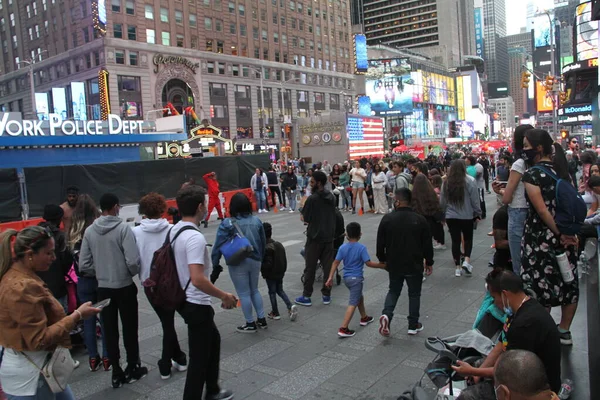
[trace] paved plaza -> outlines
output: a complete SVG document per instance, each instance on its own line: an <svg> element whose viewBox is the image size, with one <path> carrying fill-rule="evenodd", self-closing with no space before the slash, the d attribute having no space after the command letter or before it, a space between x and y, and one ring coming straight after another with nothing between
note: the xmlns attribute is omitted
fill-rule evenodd
<svg viewBox="0 0 600 400"><path fill-rule="evenodd" d="M435 356L422 345L427 336L445 337L470 330L484 293L484 277L489 272L488 263L492 254L490 233L492 216L496 208L494 196L488 195L488 219L480 223L475 236L472 263L475 267L472 278L456 278L450 250L450 238L446 231L447 250L435 252L434 274L424 281L421 302L421 320L425 329L416 336L407 336L408 297L405 289L397 306L390 339L379 336L377 322L360 328L357 314L349 327L358 332L353 338L341 339L336 336L348 301L348 292L344 285L333 288L331 305L323 305L316 287L312 307L299 307L299 317L294 323L283 317L280 321L268 320L269 328L254 334L239 334L234 329L244 322L241 309L223 310L215 300L215 320L221 334L221 387L234 390L236 399L259 400L280 400L395 399L420 378L427 364ZM139 338L142 362L149 370L149 375L141 381L113 390L110 383L111 374L101 371L90 373L87 367L87 356L84 350L78 350L75 354L81 365L72 378L72 387L78 399L181 399L186 375L174 372L170 380L161 380L157 367L161 351L162 332L160 322L141 291L138 296L140 304ZM302 290L301 277L304 265L300 252L305 240L304 229L298 213L273 212L259 216L273 225L273 237L287 247L288 271L284 280L284 288L291 300L300 295ZM585 297L581 303L573 328L574 345L572 349L564 349L563 376L575 380L574 400L589 400L585 306ZM387 272L365 268L365 302L368 315L379 318L387 291ZM370 214L360 216L344 213L345 222L358 221L363 227L362 240L375 260L376 233L381 216ZM183 351L188 352L187 329L182 319L177 317L176 324ZM235 293L226 270L216 284L221 288ZM267 314L271 310L266 286L262 278L259 287ZM213 221L204 232L209 243L214 241L217 223ZM286 310L280 299L279 308Z"/></svg>

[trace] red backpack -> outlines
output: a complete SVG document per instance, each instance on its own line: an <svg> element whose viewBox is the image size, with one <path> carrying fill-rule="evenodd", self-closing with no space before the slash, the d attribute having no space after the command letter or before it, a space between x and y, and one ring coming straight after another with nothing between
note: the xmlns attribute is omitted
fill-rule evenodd
<svg viewBox="0 0 600 400"><path fill-rule="evenodd" d="M169 310L177 310L185 303L186 297L185 293L192 279L189 279L184 289L180 284L173 248L173 244L179 235L184 231L197 229L191 226L184 226L177 232L172 240L169 239L172 228L169 230L164 243L159 249L155 251L152 260L149 278L142 283L146 294L151 304L157 307Z"/></svg>

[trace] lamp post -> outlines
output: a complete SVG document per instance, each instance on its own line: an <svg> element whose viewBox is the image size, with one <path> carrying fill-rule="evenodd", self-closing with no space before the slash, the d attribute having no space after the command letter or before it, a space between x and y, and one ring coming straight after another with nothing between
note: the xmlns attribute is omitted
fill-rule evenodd
<svg viewBox="0 0 600 400"><path fill-rule="evenodd" d="M554 31L556 19L553 21L552 17L549 10L539 10L537 15L545 14L548 18L550 30L550 42L551 64L550 62L551 71L550 73L554 79L556 76L556 59L555 54L556 48L555 39L555 35ZM558 125L557 112L558 104L556 96L556 92L553 87L551 92L551 97L553 105L552 116L553 131L553 135L556 135L558 132Z"/></svg>
<svg viewBox="0 0 600 400"><path fill-rule="evenodd" d="M264 102L264 96L263 79L264 71L262 65L260 69L260 70L254 68L252 67L248 67L252 70L260 74L260 80L261 102L261 109L260 114L259 114L261 118L260 121L260 138L263 139L264 129L265 124L264 119L265 115Z"/></svg>
<svg viewBox="0 0 600 400"><path fill-rule="evenodd" d="M34 65L39 57L41 62L42 54L47 53L47 50L43 50L30 59L21 61L19 64L24 64L28 65L29 69L30 89L31 93L32 111L35 119L38 118L36 106L35 92L34 69Z"/></svg>
<svg viewBox="0 0 600 400"><path fill-rule="evenodd" d="M299 79L295 77L289 79L285 81L280 82L281 88L281 100L280 107L281 117L281 121L282 137L286 146L288 145L287 141L290 139L285 132L285 112L284 93L285 87L284 89L284 84L290 82L296 81ZM287 166L288 156L287 150L284 154L284 159Z"/></svg>

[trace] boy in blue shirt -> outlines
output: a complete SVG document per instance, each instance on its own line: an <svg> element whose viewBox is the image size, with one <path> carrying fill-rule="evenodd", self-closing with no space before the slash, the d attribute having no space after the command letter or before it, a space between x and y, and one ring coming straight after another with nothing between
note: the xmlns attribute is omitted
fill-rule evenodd
<svg viewBox="0 0 600 400"><path fill-rule="evenodd" d="M357 307L361 316L360 325L365 326L374 321L373 317L366 314L362 292L364 279L363 275L364 265L373 268L386 268L386 264L372 262L365 246L359 242L361 235L361 225L355 222L346 225L346 235L348 239L348 243L343 244L339 249L336 258L333 263L326 285L331 287L333 283L333 278L341 262L344 264L343 273L344 281L350 292L349 304L347 308L342 326L338 329L338 336L343 338L347 337L351 337L355 335L355 331L348 328L350 322Z"/></svg>

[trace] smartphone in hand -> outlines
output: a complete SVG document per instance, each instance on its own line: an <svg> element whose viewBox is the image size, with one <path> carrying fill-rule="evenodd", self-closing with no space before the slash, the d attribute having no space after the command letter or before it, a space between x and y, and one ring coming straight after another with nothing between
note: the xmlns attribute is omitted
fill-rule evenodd
<svg viewBox="0 0 600 400"><path fill-rule="evenodd" d="M102 311L102 309L110 304L111 300L112 299L108 298L106 299L101 301L97 303L92 305L91 307L101 309Z"/></svg>

